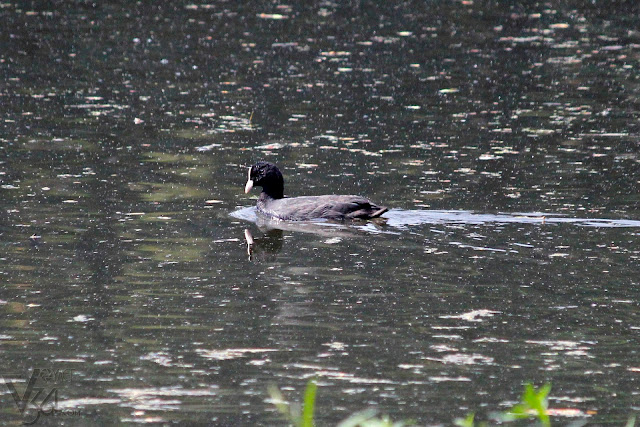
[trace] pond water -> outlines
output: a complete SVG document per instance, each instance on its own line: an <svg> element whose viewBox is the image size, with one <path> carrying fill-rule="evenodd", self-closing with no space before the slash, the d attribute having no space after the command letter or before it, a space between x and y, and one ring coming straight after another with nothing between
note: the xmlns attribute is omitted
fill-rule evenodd
<svg viewBox="0 0 640 427"><path fill-rule="evenodd" d="M420 425L443 425L474 410L479 420L516 402L525 382L552 383L550 406L560 424L582 417L596 424L620 424L640 409L639 154L640 37L638 8L630 2L528 2L518 7L478 1L379 2L319 2L305 6L272 2L137 2L126 8L114 2L62 4L10 2L0 3L0 112L0 360L6 385L0 390L1 418L11 424L31 419L53 404L39 398L19 411L31 377L46 392L57 391L56 415L41 414L40 421L73 425L135 423L195 423L217 425L279 425L284 422L268 399L267 386L276 384L293 400L300 399L308 378L318 378L317 420L322 425L334 424L359 410L373 407L397 420L414 419ZM285 173L285 194L359 193L391 208L384 221L334 224L263 223L254 215L255 194L243 194L247 166L260 159L276 162ZM59 373L55 381L36 369ZM245 235L255 240L249 255Z"/></svg>

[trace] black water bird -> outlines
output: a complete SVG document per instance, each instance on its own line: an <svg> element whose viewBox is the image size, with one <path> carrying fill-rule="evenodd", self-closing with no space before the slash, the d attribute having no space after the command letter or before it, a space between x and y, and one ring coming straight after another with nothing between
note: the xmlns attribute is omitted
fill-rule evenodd
<svg viewBox="0 0 640 427"><path fill-rule="evenodd" d="M246 194L255 186L261 186L262 190L257 203L257 210L261 214L274 219L293 221L301 221L319 219L339 220L352 219L370 219L378 217L389 209L378 205L363 197L352 195L336 195L289 197L284 197L284 179L278 168L272 163L261 161L249 168L248 179L245 188Z"/></svg>

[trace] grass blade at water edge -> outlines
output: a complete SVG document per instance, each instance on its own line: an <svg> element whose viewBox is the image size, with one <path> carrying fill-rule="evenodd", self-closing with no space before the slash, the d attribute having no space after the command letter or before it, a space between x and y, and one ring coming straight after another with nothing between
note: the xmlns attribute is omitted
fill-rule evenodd
<svg viewBox="0 0 640 427"><path fill-rule="evenodd" d="M314 427L314 417L315 403L317 388L317 383L315 379L311 379L308 383L305 391L302 414L300 425L302 427Z"/></svg>

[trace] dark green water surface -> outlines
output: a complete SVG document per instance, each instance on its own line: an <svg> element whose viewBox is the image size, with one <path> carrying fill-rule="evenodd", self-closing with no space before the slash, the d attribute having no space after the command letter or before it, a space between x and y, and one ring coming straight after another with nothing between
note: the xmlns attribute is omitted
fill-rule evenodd
<svg viewBox="0 0 640 427"><path fill-rule="evenodd" d="M42 414L38 424L105 425L136 423L226 425L283 425L265 390L275 383L289 396L298 400L309 377L318 377L317 425L332 425L356 411L373 407L397 420L413 418L420 425L449 425L454 418L476 410L478 420L515 402L525 382L554 384L549 403L560 426L582 417L592 424L621 424L640 408L640 145L640 12L633 2L525 2L527 6L476 0L407 2L133 2L0 2L0 365L6 385L0 385L0 422L10 426L35 418L42 395L20 412L16 397L25 397L30 375L40 368L68 373L54 381L40 376L36 386L57 393L57 415ZM384 224L266 225L251 210L258 193L243 194L247 166L260 159L276 162L284 172L287 195L361 194L392 208ZM251 257L246 253L245 228L256 239Z"/></svg>

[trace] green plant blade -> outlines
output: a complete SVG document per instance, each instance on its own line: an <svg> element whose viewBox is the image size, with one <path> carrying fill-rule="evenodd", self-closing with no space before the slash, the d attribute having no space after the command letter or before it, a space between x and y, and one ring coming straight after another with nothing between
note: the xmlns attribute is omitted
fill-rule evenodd
<svg viewBox="0 0 640 427"><path fill-rule="evenodd" d="M627 421L625 425L625 427L634 427L636 422L636 418L635 415L631 415Z"/></svg>
<svg viewBox="0 0 640 427"><path fill-rule="evenodd" d="M278 387L274 385L270 385L268 388L268 392L273 405L277 408L280 413L288 418L289 416L289 406L281 392Z"/></svg>
<svg viewBox="0 0 640 427"><path fill-rule="evenodd" d="M305 391L302 415L300 422L300 427L313 427L314 423L314 417L315 403L317 388L317 383L315 379L308 380L307 386Z"/></svg>
<svg viewBox="0 0 640 427"><path fill-rule="evenodd" d="M458 418L454 420L454 424L457 426L462 427L474 427L475 423L474 424L475 413L471 412L464 418Z"/></svg>

